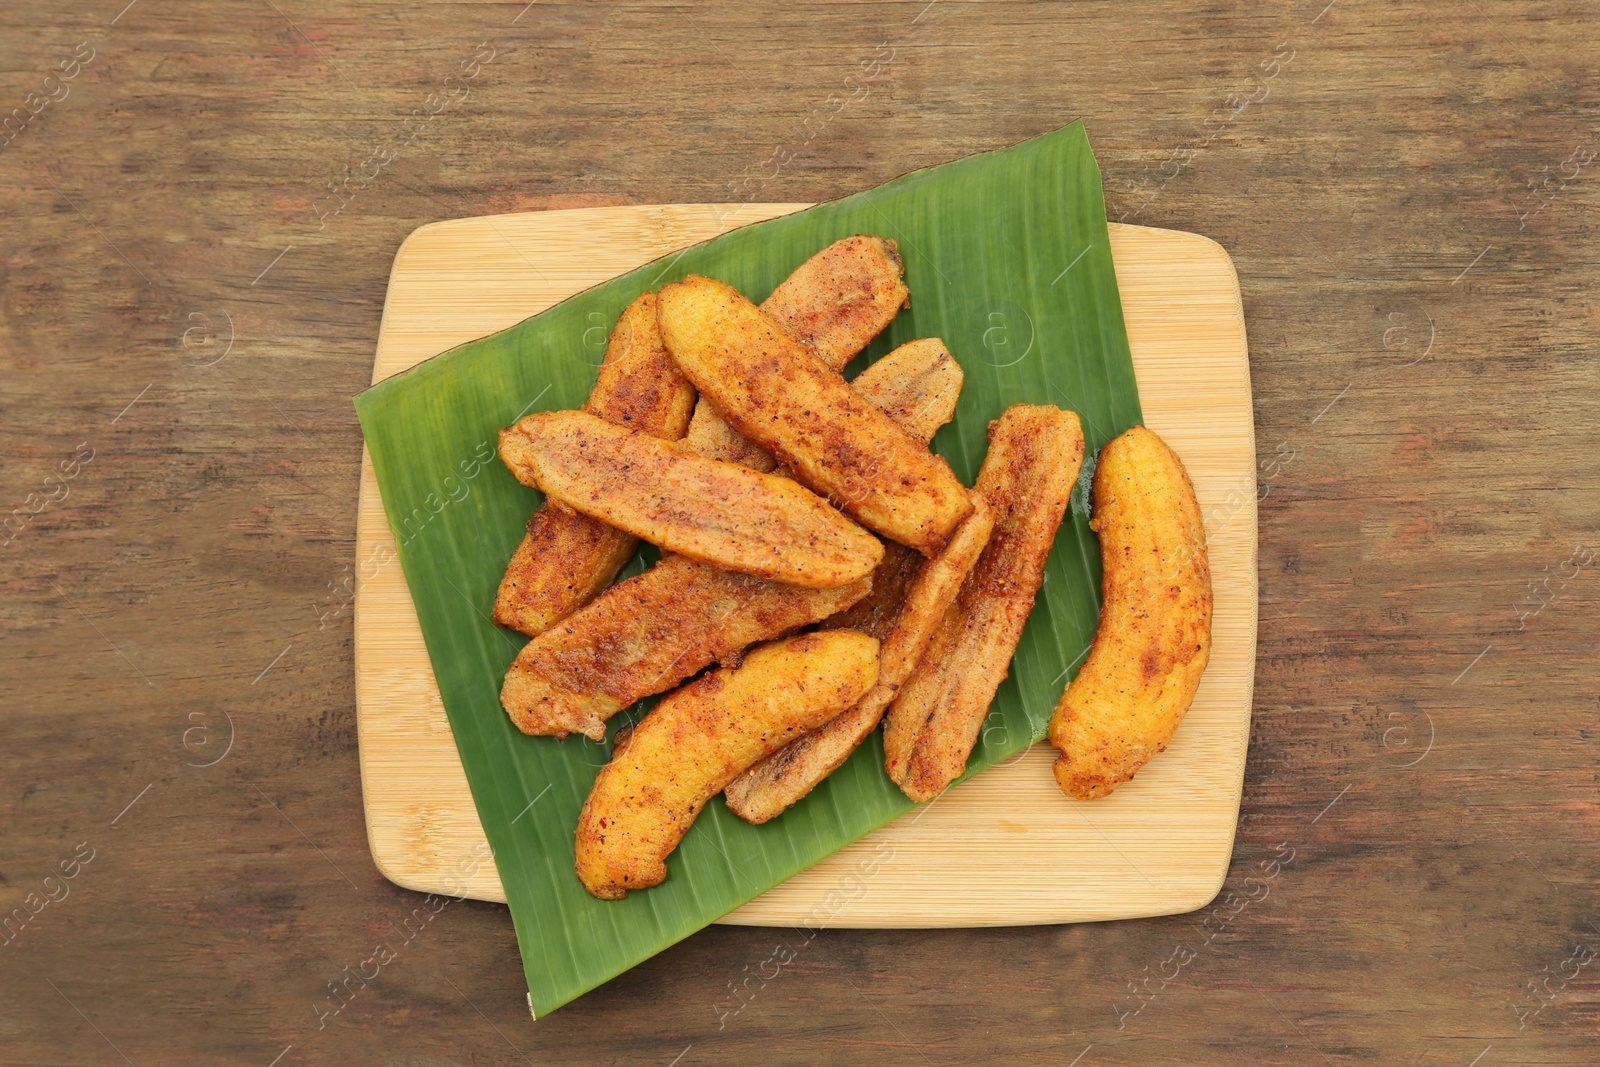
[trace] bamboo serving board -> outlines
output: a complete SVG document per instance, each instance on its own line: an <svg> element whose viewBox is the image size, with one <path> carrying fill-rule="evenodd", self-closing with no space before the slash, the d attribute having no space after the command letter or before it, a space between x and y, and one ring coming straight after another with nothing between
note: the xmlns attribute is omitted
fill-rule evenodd
<svg viewBox="0 0 1600 1067"><path fill-rule="evenodd" d="M1045 743L991 769L795 876L721 919L733 924L787 926L821 914L838 927L988 926L1101 920L1181 913L1202 907L1216 895L1227 871L1240 802L1252 699L1257 618L1255 447L1246 342L1237 278L1226 253L1207 237L1113 223L1111 243L1144 415L1184 460L1195 484L1207 531L1215 597L1212 656L1194 704L1166 751L1109 798L1081 803L1063 797L1049 770L1055 752ZM357 715L366 822L375 865L404 887L505 901L487 846L444 711L369 460L364 455L359 498L355 642ZM375 383L458 344L501 330L599 282L734 227L799 210L804 204L607 207L460 219L421 227L404 242L393 265L372 377ZM956 352L958 361L985 355Z"/></svg>

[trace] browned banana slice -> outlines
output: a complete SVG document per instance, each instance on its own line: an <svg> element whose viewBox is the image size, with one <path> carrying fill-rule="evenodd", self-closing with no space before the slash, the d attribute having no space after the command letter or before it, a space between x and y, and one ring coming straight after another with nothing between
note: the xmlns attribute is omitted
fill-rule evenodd
<svg viewBox="0 0 1600 1067"><path fill-rule="evenodd" d="M933 557L972 508L966 492L947 465L856 392L831 367L787 335L768 317L724 282L693 275L661 290L660 317L663 337L682 370L736 430L793 468L796 479L836 502L844 511L889 538Z"/></svg>
<svg viewBox="0 0 1600 1067"><path fill-rule="evenodd" d="M533 637L586 604L608 584L633 555L638 541L632 536L557 503L546 502L529 520L524 538L515 551L498 590L493 612L493 621ZM604 360L584 410L605 420L667 440L683 437L696 399L693 387L684 379L660 340L655 293L644 293L624 310L609 338Z"/></svg>
<svg viewBox="0 0 1600 1067"><path fill-rule="evenodd" d="M974 491L986 498L997 519L990 541L941 623L917 667L886 714L884 741L887 773L913 801L928 801L961 775L1000 682L1004 679L1042 580L1044 567L1077 476L1084 446L1077 415L1051 406L1015 405L989 426L989 448Z"/></svg>
<svg viewBox="0 0 1600 1067"><path fill-rule="evenodd" d="M908 291L902 279L903 266L893 241L872 235L857 235L837 241L812 256L779 285L760 307L779 327L834 369L841 369L887 325L907 301ZM771 454L740 436L707 401L697 403L687 436L690 447L700 455L741 463L761 471L771 471L776 464Z"/></svg>
<svg viewBox="0 0 1600 1067"><path fill-rule="evenodd" d="M926 444L953 416L965 373L939 338L921 338L900 345L863 370L849 383L851 388L913 438Z"/></svg>
<svg viewBox="0 0 1600 1067"><path fill-rule="evenodd" d="M611 760L601 769L580 814L575 840L575 870L588 892L601 899L621 899L628 890L658 885L666 876L665 858L674 850L708 800L743 770L792 738L829 720L858 701L877 677L879 642L855 631L840 630L800 636L752 650L738 669L719 669L662 699L614 749Z"/></svg>
<svg viewBox="0 0 1600 1067"><path fill-rule="evenodd" d="M500 455L519 480L536 487L570 507L671 552L742 573L808 588L836 588L867 576L884 556L881 544L818 497L790 479L756 472L736 464L706 459L647 435L629 431L582 412L560 411L530 415L500 434Z"/></svg>

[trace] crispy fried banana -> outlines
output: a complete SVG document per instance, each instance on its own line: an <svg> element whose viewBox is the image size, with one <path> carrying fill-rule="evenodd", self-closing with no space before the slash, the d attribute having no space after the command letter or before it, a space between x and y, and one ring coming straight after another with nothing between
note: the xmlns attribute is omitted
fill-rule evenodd
<svg viewBox="0 0 1600 1067"><path fill-rule="evenodd" d="M877 681L856 706L791 742L746 771L728 785L725 791L729 811L750 822L759 824L773 818L809 793L821 780L838 768L877 726L884 712L920 661L934 633L990 539L995 516L981 496L974 494L974 510L957 530L938 557L923 563L881 648Z"/></svg>
<svg viewBox="0 0 1600 1067"><path fill-rule="evenodd" d="M611 759L600 771L579 816L575 844L575 871L589 893L600 899L620 899L629 890L657 885L667 877L665 863L708 800L744 769L799 733L817 726L854 704L870 688L878 673L879 641L857 632L841 630L800 636L751 651L740 668L717 670L661 700L614 750Z"/></svg>
<svg viewBox="0 0 1600 1067"><path fill-rule="evenodd" d="M873 235L857 235L837 241L811 256L769 295L761 307L784 331L809 348L828 365L839 370L880 333L908 302L909 291L903 280L903 265L894 241Z"/></svg>
<svg viewBox="0 0 1600 1067"><path fill-rule="evenodd" d="M914 438L925 443L952 418L965 375L939 338L926 338L907 342L880 358L849 382L850 387ZM770 454L748 442L718 417L712 422L701 424L697 407L696 419L682 445L707 458L739 463L763 471L776 470L776 462ZM793 474L787 466L778 473Z"/></svg>
<svg viewBox="0 0 1600 1067"><path fill-rule="evenodd" d="M825 722L862 697L878 674L878 641L854 630L834 630L807 634L753 650L738 669L719 669L663 698L612 752L579 814L573 865L586 889L604 901L615 901L631 890L660 884L667 876L666 860L708 801L740 772L792 737Z"/></svg>
<svg viewBox="0 0 1600 1067"><path fill-rule="evenodd" d="M525 734L564 737L571 731L602 740L607 718L644 697L664 692L714 661L733 663L743 648L824 619L866 595L871 586L868 577L838 589L816 590L770 582L670 555L642 574L612 586L593 602L526 644L506 674L500 700L516 726Z"/></svg>
<svg viewBox="0 0 1600 1067"><path fill-rule="evenodd" d="M669 689L713 661L727 661L743 647L827 618L829 628L848 628L850 616L838 614L868 596L869 587L880 606L859 626L878 637L886 636L908 585L923 560L912 550L891 543L885 547L904 576L886 574L887 560L869 579L837 591L817 591L750 578L668 555L645 574L608 588L589 606L525 647L506 675L501 701L517 727L527 734L565 736L572 731L603 739L605 719L637 699ZM929 363L890 353L877 363L875 395L911 397L910 409L923 413L909 430L925 440L950 416L960 385L960 373L927 373ZM918 397L918 387L939 391Z"/></svg>
<svg viewBox="0 0 1600 1067"><path fill-rule="evenodd" d="M972 508L966 492L944 461L934 455L853 390L834 369L785 334L773 321L729 286L713 279L692 276L662 289L659 304L663 339L686 375L736 430L794 468L796 480L831 498L849 514L885 536L933 557Z"/></svg>
<svg viewBox="0 0 1600 1067"><path fill-rule="evenodd" d="M533 637L593 599L632 556L638 543L634 537L555 502L548 502L529 519L526 535L515 551L498 590L493 613L493 621ZM684 379L660 340L655 293L644 293L624 310L611 334L597 379L583 410L608 421L670 441L683 437L696 399L692 386Z"/></svg>
<svg viewBox="0 0 1600 1067"><path fill-rule="evenodd" d="M562 411L531 414L500 434L500 455L517 478L580 512L672 552L746 574L810 588L835 588L867 576L883 557L882 544L815 495L788 478L756 472L736 464L706 459L645 434L629 431L582 412Z"/></svg>
<svg viewBox="0 0 1600 1067"><path fill-rule="evenodd" d="M908 291L902 279L903 266L893 241L871 235L856 235L830 244L796 269L760 306L779 328L835 369L841 369L884 328L907 302ZM771 471L776 462L770 453L747 441L728 425L708 402L697 403L688 432L689 445L699 454L738 463L763 471Z"/></svg>
<svg viewBox="0 0 1600 1067"><path fill-rule="evenodd" d="M931 441L936 431L952 419L964 379L964 372L939 338L921 338L904 343L874 362L849 382L851 388L886 415L909 435L925 443Z"/></svg>
<svg viewBox="0 0 1600 1067"><path fill-rule="evenodd" d="M1006 674L1043 577L1044 566L1066 508L1082 460L1084 445L1077 415L1049 406L1015 405L989 426L990 445L975 488L995 512L995 527L989 543L940 624L918 666L887 712L884 739L887 773L912 800L925 802L961 775L997 688Z"/></svg>
<svg viewBox="0 0 1600 1067"><path fill-rule="evenodd" d="M493 611L493 622L533 637L592 600L608 584L635 553L638 539L549 499L528 520L525 536L514 552L498 590Z"/></svg>
<svg viewBox="0 0 1600 1067"><path fill-rule="evenodd" d="M1102 606L1098 628L1083 667L1059 700L1049 727L1049 739L1061 752L1053 767L1057 782L1067 795L1085 800L1108 795L1165 747L1191 703L1210 656L1212 595L1204 529L1193 486L1180 459L1154 432L1136 426L1104 446L1094 474L1092 528L1098 533L1103 563Z"/></svg>

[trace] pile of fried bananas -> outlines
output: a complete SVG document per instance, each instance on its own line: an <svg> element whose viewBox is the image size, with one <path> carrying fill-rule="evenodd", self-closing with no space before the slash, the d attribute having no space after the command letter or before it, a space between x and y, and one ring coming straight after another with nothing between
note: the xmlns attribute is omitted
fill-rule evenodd
<svg viewBox="0 0 1600 1067"><path fill-rule="evenodd" d="M928 801L961 776L1030 613L1084 455L1078 416L1051 406L1014 405L989 425L989 451L974 488L964 487L928 442L953 415L964 373L938 338L904 343L848 382L840 372L909 302L894 241L858 234L818 251L758 306L715 278L691 276L636 299L618 319L591 395L581 410L533 413L500 433L499 454L518 480L546 494L498 587L493 620L531 637L505 675L501 705L524 734L604 740L607 719L645 697L667 693L637 725L619 733L578 819L574 868L589 894L610 900L663 881L667 860L708 800L722 792L732 812L753 824L773 819L811 791L883 723L887 774L913 801ZM1184 468L1150 431L1137 428L1106 447L1093 481L1104 560L1106 610L1085 666L1051 722L1060 787L1073 797L1103 796L1164 745L1190 701L1209 648L1210 591L1203 533ZM632 579L613 583L642 540L661 548L660 562Z"/></svg>

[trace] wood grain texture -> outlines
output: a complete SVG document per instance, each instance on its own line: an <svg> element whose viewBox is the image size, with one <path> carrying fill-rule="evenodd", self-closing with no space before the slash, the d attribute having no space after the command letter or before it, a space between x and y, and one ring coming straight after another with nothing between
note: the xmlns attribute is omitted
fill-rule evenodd
<svg viewBox="0 0 1600 1067"><path fill-rule="evenodd" d="M795 927L824 907L834 927L986 926L1113 919L1191 911L1210 901L1221 885L1231 850L1244 764L1255 662L1255 454L1246 345L1236 278L1226 252L1205 237L1143 227L1112 225L1112 249L1146 421L1184 456L1206 515L1217 609L1212 660L1197 698L1173 743L1131 784L1106 801L1085 804L1062 797L1049 772L1048 744L993 769L839 852L723 918L726 923ZM655 243L664 233L683 243L705 239L742 220L728 205L679 205L527 213L440 223L421 229L401 246L392 272L372 378L379 381L453 346L517 321L591 285L678 249ZM505 900L493 865L481 865L469 880L456 873L486 846L400 569L387 566L359 585L356 600L356 685L364 802L373 859L389 878L411 889ZM358 559L388 558L396 551L369 461L364 461L357 534ZM890 853L863 896L835 905L839 888L863 862ZM532 289L530 271L565 283ZM772 216L806 205L763 205ZM990 358L989 352L955 353L957 360Z"/></svg>
<svg viewBox="0 0 1600 1067"><path fill-rule="evenodd" d="M0 1059L17 1064L396 1064L866 1064L1289 1065L1465 1067L1591 1063L1600 1015L1600 967L1567 965L1600 904L1598 573L1567 561L1600 541L1598 171L1563 161L1600 145L1593 11L1582 3L1138 2L535 4L113 1L102 5L0 4L0 115L54 95L0 153L0 514L39 507L46 476L85 445L95 457L0 550L0 913L19 907L86 840L96 858L0 952ZM1104 174L1110 219L1210 235L1231 252L1244 296L1258 446L1261 632L1243 808L1222 898L1199 915L1012 929L786 931L715 925L538 1022L528 1020L517 949L502 905L452 902L409 943L395 928L424 901L374 869L361 812L350 604L362 440L348 399L368 383L392 257L407 235L428 221L550 208L740 200L809 203L1048 131L1083 116ZM313 1008L385 938L399 955L331 1018ZM497 51L460 100L443 82L485 40ZM95 54L63 93L43 79L81 43ZM1263 883L1280 844L1295 858ZM376 146L399 149L374 179Z"/></svg>

